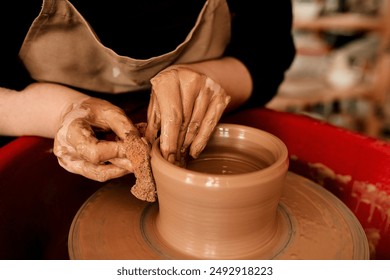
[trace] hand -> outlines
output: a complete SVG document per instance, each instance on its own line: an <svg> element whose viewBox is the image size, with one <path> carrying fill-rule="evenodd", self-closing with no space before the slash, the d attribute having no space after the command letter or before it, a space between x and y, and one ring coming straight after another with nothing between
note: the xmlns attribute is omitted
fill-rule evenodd
<svg viewBox="0 0 390 280"><path fill-rule="evenodd" d="M72 109L67 113L63 119L62 124L56 135L54 143L54 153L58 158L60 165L70 172L82 175L88 178L101 182L133 172L133 168L131 162L125 157L125 149L122 141L130 131L134 131L138 134L138 130L126 116L124 112L119 108L106 101L95 98L82 99L79 103L73 105ZM94 129L99 129L103 131L113 131L119 139L118 141L98 140L95 135Z"/></svg>
<svg viewBox="0 0 390 280"><path fill-rule="evenodd" d="M148 125L146 131L146 137L150 143L153 143L158 136L160 129L160 147L163 157L172 163L177 161L180 162L189 148L189 154L195 158L203 151L213 131L229 102L230 98L221 86L205 75L196 72L186 68L176 68L162 71L151 80L152 86L151 98L148 109Z"/></svg>

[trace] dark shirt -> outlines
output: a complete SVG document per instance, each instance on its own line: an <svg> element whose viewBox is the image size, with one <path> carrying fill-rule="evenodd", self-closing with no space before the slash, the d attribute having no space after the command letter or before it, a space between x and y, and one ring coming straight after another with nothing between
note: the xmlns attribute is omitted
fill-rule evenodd
<svg viewBox="0 0 390 280"><path fill-rule="evenodd" d="M123 0L113 0L109 2L92 0L70 0L73 4L89 23L102 43L120 55L141 59L158 55L172 50L183 41L193 26L198 15L204 4L204 0L147 0L127 2L125 6ZM262 1L258 4L252 0L227 0L232 17L232 36L231 41L226 50L224 55L236 57L248 67L254 82L254 93L248 103L251 106L262 106L275 95L278 87L284 78L284 73L290 65L295 54L291 30L292 14L290 0L268 1ZM0 34L1 38L0 49L0 86L20 90L33 81L18 58L18 53L25 36L32 22L39 13L42 5L42 0L27 0L23 1L3 1L0 19Z"/></svg>

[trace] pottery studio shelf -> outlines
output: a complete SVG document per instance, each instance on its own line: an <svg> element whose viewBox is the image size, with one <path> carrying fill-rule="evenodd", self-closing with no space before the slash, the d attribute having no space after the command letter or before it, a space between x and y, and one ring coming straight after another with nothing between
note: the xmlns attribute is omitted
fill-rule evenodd
<svg viewBox="0 0 390 280"><path fill-rule="evenodd" d="M295 20L293 24L293 28L297 30L309 30L314 31L335 29L340 30L364 30L369 31L376 30L380 30L384 27L384 23L381 17L368 16L359 14L350 14L341 13L337 14L329 15L319 17L312 20Z"/></svg>
<svg viewBox="0 0 390 280"><path fill-rule="evenodd" d="M277 94L274 99L266 105L269 108L282 111L302 111L306 113L311 113L306 111L319 104L326 106L333 102L353 99L354 100L362 100L371 105L373 114L378 107L383 109L383 104L390 90L390 15L390 0L383 0L381 8L377 15L366 15L349 12L343 13L337 13L326 15L321 15L312 19L303 19L295 18L293 24L293 32L311 34L319 38L325 32L339 32L348 34L359 33L372 34L378 37L377 51L375 49L375 60L367 71L367 68L363 74L370 78L358 82L349 87L341 88L334 87L330 83L326 82L326 73L321 74L321 77L308 77L304 76L300 77L286 75L285 81L281 85ZM339 49L333 49L330 47L324 56L329 57L336 53ZM307 52L301 45L297 45L297 55ZM379 130L372 129L368 134L371 136L379 135ZM376 118L371 115L366 118L371 122ZM374 127L372 123L368 125Z"/></svg>
<svg viewBox="0 0 390 280"><path fill-rule="evenodd" d="M282 84L276 97L267 104L267 107L275 110L284 111L289 111L292 107L296 110L301 110L318 104L331 103L340 99L341 98L345 99L362 98L369 98L375 90L374 85L368 82L363 82L351 87L344 89L337 89L333 88L323 79L299 78L301 79L291 79Z"/></svg>

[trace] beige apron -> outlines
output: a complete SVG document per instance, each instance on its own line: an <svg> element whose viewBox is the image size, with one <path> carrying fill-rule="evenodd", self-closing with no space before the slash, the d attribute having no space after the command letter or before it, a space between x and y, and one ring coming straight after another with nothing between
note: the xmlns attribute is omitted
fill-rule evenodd
<svg viewBox="0 0 390 280"><path fill-rule="evenodd" d="M172 64L193 62L220 57L230 39L230 16L226 0L207 0L197 19L196 23L183 42L170 52L146 59L137 59L118 55L112 50L102 45L97 37L86 21L68 0L44 0L42 10L31 26L20 51L20 57L33 78L39 81L55 82L99 92L112 93L118 93L142 90L150 88L149 80L161 70Z"/></svg>

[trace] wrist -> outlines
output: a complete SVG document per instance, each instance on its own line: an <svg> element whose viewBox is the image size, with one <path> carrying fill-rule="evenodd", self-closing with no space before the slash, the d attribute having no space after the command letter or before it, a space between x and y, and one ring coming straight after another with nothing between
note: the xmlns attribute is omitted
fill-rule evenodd
<svg viewBox="0 0 390 280"><path fill-rule="evenodd" d="M50 138L54 138L54 137L61 125L64 116L77 104L89 98L89 96L65 86L51 83L34 83L25 88L22 93L25 99L30 101L31 104L27 110L26 118L32 119L28 126L25 127L25 134L32 135L36 135Z"/></svg>

